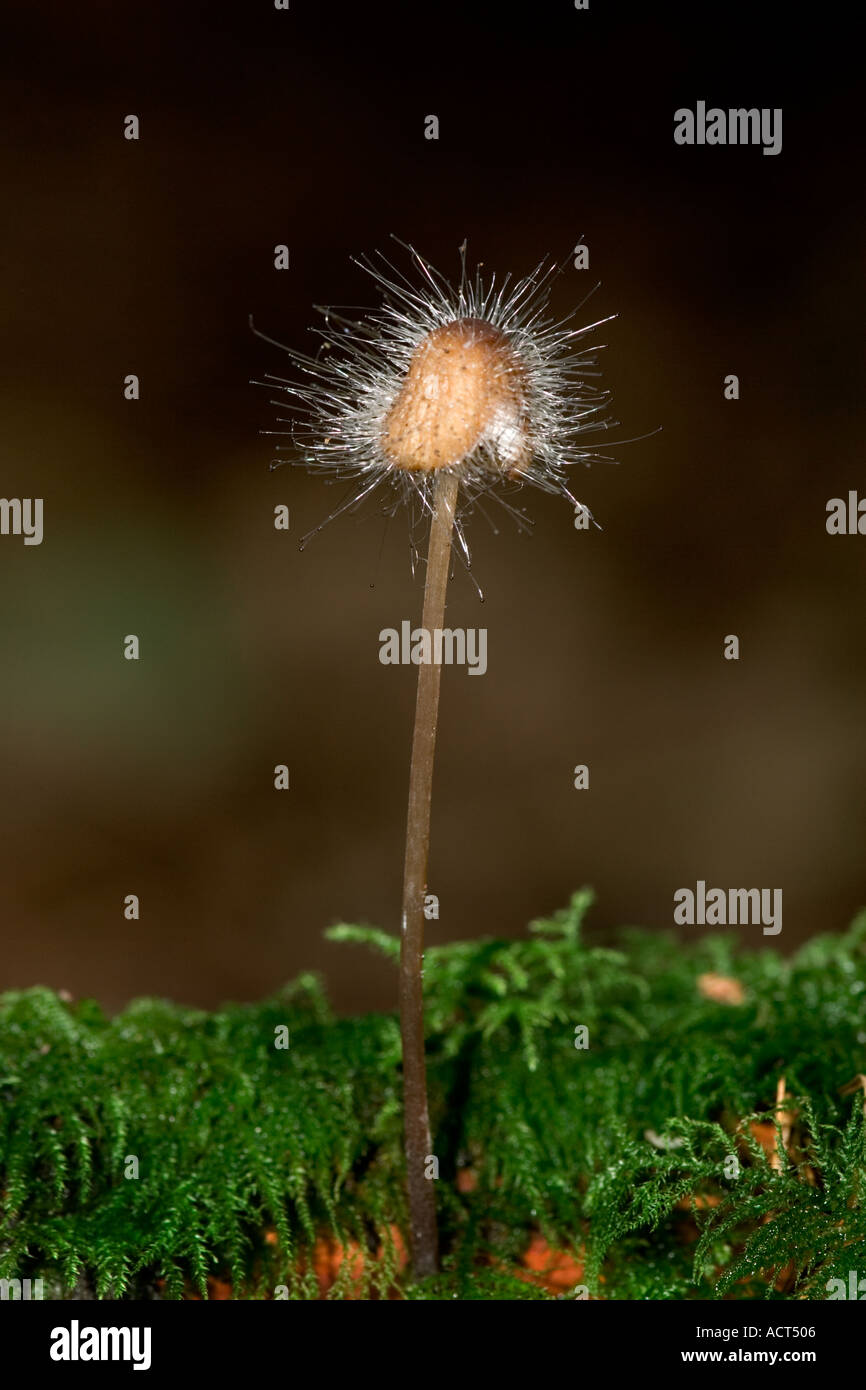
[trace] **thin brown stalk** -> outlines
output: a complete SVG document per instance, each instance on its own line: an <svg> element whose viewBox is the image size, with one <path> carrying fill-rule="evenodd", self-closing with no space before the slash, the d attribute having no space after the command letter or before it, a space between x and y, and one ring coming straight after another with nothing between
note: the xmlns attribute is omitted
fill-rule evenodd
<svg viewBox="0 0 866 1390"><path fill-rule="evenodd" d="M418 1279L436 1272L439 1265L434 1181L424 1175L432 1152L425 1065L423 996L424 910L429 850L431 797L442 665L432 661L419 665L410 773L403 897L400 975L400 1002L404 1095L404 1130L410 1222L410 1243L413 1273ZM443 470L436 475L423 607L422 626L429 634L443 625L459 479L456 472Z"/></svg>

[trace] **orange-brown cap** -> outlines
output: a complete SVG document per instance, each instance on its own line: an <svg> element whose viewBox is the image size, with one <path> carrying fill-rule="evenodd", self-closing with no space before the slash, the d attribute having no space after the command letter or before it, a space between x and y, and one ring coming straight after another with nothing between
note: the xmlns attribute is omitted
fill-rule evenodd
<svg viewBox="0 0 866 1390"><path fill-rule="evenodd" d="M440 468L455 467L477 456L477 460L511 475L519 474L531 459L527 402L527 373L507 335L480 318L462 318L432 330L416 348L400 390L386 418L381 439L382 449L394 468L430 472Z"/></svg>

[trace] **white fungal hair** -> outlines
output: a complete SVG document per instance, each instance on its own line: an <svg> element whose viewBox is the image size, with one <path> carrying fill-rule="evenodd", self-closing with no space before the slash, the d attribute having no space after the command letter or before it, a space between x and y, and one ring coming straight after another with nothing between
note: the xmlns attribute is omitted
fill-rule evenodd
<svg viewBox="0 0 866 1390"><path fill-rule="evenodd" d="M522 279L467 274L465 243L461 250L461 275L455 288L411 246L401 243L410 256L417 274L410 280L382 254L353 260L376 281L381 303L356 320L322 306L323 326L311 329L322 341L315 356L284 347L299 375L292 380L268 372L262 385L276 386L294 405L291 417L277 419L282 428L263 432L288 437L289 444L275 446L297 456L291 462L333 479L354 480L350 494L301 544L337 517L376 493L387 516L406 505L413 535L418 522L431 513L436 467L404 463L389 444L389 425L419 349L438 330L472 326L503 344L495 371L509 377L487 422L461 454L441 464L460 474L459 507L455 524L456 543L467 567L471 561L463 522L476 508L493 523L484 506L487 497L503 506L523 529L531 523L523 511L507 501L507 494L527 485L564 497L574 509L593 515L569 491L568 470L579 464L615 461L586 440L586 434L606 430L618 423L606 417L610 394L596 385L600 344L580 346L581 340L615 315L575 327L580 306L559 320L548 310L552 284L561 267L546 259ZM284 399L272 403L285 409Z"/></svg>

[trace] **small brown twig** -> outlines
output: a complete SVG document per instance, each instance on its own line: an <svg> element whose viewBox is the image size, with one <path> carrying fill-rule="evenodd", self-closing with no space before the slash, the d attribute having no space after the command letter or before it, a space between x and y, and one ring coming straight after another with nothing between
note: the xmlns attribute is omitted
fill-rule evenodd
<svg viewBox="0 0 866 1390"><path fill-rule="evenodd" d="M863 1107L866 1115L866 1074L858 1073L852 1080L839 1087L840 1094L850 1094L855 1093L858 1089L862 1089L864 1094Z"/></svg>
<svg viewBox="0 0 866 1390"><path fill-rule="evenodd" d="M779 1078L777 1085L775 1111L780 1125L782 1146L787 1156L788 1153L792 1126L795 1118L795 1113L784 1108L787 1094L785 1076ZM770 1156L770 1166L776 1171L782 1171L783 1160L776 1143Z"/></svg>

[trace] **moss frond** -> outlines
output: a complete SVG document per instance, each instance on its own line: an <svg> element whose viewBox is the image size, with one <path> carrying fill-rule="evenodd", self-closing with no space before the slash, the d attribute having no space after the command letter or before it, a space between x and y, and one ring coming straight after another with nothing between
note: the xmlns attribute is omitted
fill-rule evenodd
<svg viewBox="0 0 866 1390"><path fill-rule="evenodd" d="M866 1272L864 1095L844 1087L866 1068L866 913L843 935L817 937L789 960L770 949L737 952L728 937L706 937L690 946L658 933L629 929L615 951L586 944L582 928L592 895L585 891L519 941L485 939L432 948L424 959L431 1107L440 1176L436 1186L445 1261L439 1278L414 1287L406 1275L399 1025L395 1015L335 1019L316 978L308 975L257 1005L228 1005L212 1014L144 998L111 1019L89 1000L73 1004L40 987L0 998L0 1278L42 1277L52 1297L210 1297L221 1283L236 1297L513 1298L590 1296L604 1298L826 1298L828 1281ZM398 957L399 942L379 929L342 925L330 936ZM556 1279L533 1272L525 1252L539 1239L562 1258ZM701 984L708 976L737 982L736 1002L717 1002ZM786 1116L777 1113L777 1087L784 1076Z"/></svg>

